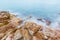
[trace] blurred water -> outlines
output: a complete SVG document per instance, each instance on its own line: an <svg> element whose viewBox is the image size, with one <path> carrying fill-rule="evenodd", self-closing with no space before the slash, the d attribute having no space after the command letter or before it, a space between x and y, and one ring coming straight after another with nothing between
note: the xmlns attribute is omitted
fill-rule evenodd
<svg viewBox="0 0 60 40"><path fill-rule="evenodd" d="M18 14L18 16L23 18L24 17L31 15L37 18L41 18L41 17L47 20L47 19L50 20L55 23L56 22L60 22L60 13L59 15L60 11L60 0L0 0L0 10L5 10L15 13L13 14ZM33 20L34 20L34 19L33 18Z"/></svg>

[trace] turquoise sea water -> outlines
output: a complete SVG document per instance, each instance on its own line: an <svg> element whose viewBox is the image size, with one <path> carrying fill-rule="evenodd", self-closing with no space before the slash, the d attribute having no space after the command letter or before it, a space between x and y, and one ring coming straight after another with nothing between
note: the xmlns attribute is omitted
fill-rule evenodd
<svg viewBox="0 0 60 40"><path fill-rule="evenodd" d="M36 17L42 17L46 19L48 19L54 21L55 21L60 18L60 13L59 15L60 11L60 0L0 0L0 10L5 10L10 11L16 13L21 17L26 17L24 16L32 15Z"/></svg>

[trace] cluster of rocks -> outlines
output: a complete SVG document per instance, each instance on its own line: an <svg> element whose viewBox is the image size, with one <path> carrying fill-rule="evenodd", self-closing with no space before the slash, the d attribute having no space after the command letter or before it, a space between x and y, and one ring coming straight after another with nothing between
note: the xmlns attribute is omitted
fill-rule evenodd
<svg viewBox="0 0 60 40"><path fill-rule="evenodd" d="M0 14L0 40L60 40L60 30L55 30L51 28L48 26L44 27L43 25L36 24L35 22L31 22L27 21L24 22L24 20L20 18L18 18L14 15L9 13L10 12L5 11L1 11ZM19 25L19 29L18 27ZM23 25L22 26L22 24L23 24Z"/></svg>

